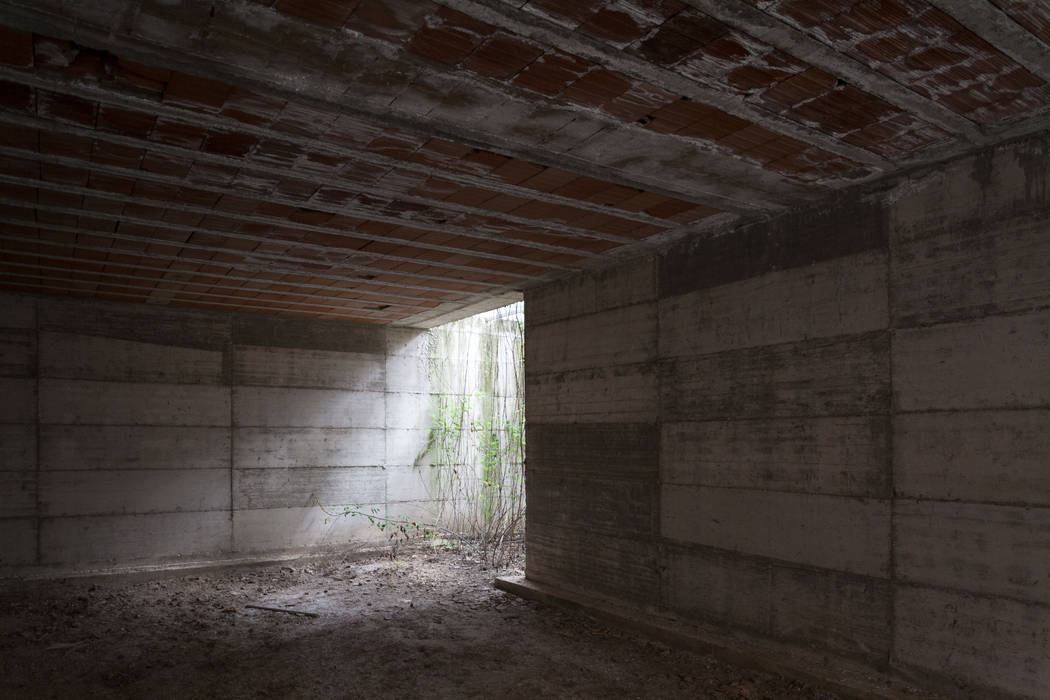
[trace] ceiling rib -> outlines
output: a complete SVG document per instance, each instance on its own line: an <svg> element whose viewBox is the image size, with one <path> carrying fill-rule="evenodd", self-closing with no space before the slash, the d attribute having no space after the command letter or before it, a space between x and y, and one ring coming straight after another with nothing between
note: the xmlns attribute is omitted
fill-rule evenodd
<svg viewBox="0 0 1050 700"><path fill-rule="evenodd" d="M840 76L860 88L950 133L973 143L982 141L982 132L973 122L926 98L886 76L820 42L792 26L742 0L682 0L687 4L731 26L736 27L777 48L793 55L824 71Z"/></svg>
<svg viewBox="0 0 1050 700"><path fill-rule="evenodd" d="M511 16L510 12L522 13L499 0L441 0L444 5L521 35L530 37L595 62L602 66L652 83L668 90L715 107L767 129L863 164L884 168L891 162L876 153L843 142L806 126L766 111L759 110L742 98L707 87L667 69L659 67L621 52L613 52L601 43L581 36L533 14L527 15L528 21Z"/></svg>
<svg viewBox="0 0 1050 700"><path fill-rule="evenodd" d="M583 268L528 258L460 247L414 241L410 239L372 234L299 222L275 217L243 213L139 196L124 195L97 189L38 179L21 178L0 173L0 181L16 185L78 194L87 197L129 204L138 204L146 206L250 223L271 225L283 229L305 231L356 240L387 243L393 245L458 254L463 254L500 261L511 262L563 270L575 270ZM97 172L123 177L139 172L120 168L95 166L76 159L32 153L39 162L77 167L86 166ZM155 178L141 178L149 181L215 192L220 188L201 187L179 180L159 176ZM546 251L585 257L598 255L566 247L548 246ZM24 158L31 153L26 151L0 146L0 156ZM133 218L126 215L94 212L98 218L117 217L131 222ZM342 248L381 258L392 256L378 252L364 251L351 248ZM492 237L491 241L512 245L516 243L515 239ZM295 243L294 239L266 237L266 241ZM223 235L223 231L197 226L191 228ZM420 228L402 221L397 223L410 228ZM277 203L290 200L270 198ZM334 250L341 250L335 246L326 246Z"/></svg>
<svg viewBox="0 0 1050 700"><path fill-rule="evenodd" d="M322 155L335 155L354 158L393 169L407 170L452 181L456 179L435 169L387 158L356 158L360 151L331 146L283 132L277 132L209 117L192 111L166 108L161 104L139 99L116 97L101 98L96 88L71 83L42 79L38 76L23 76L16 71L0 67L0 79L19 81L37 88L63 92L67 94L93 100L103 99L107 103L168 116L195 125L224 132L243 132L269 139L284 141L313 148ZM191 150L155 141L143 140L69 124L58 126L37 118L0 109L0 118L16 124L37 128L44 124L53 129L119 144L141 147L184 158L204 159L288 177L296 174L287 170L208 152ZM346 188L354 187L363 194L428 204L448 210L529 225L540 225L572 235L599 238L610 236L603 233L530 218L399 193L372 186L347 183ZM563 197L544 197L540 191L517 187L494 188L494 181L480 178L463 178L471 180L469 186L505 194L563 205L647 224L667 227L674 223L659 218L606 206L583 206L586 202ZM609 240L634 243L634 239L614 237Z"/></svg>
<svg viewBox="0 0 1050 700"><path fill-rule="evenodd" d="M948 14L1003 53L1046 82L1050 83L1050 48L1033 34L1021 26L996 6L986 0L925 0L930 4Z"/></svg>

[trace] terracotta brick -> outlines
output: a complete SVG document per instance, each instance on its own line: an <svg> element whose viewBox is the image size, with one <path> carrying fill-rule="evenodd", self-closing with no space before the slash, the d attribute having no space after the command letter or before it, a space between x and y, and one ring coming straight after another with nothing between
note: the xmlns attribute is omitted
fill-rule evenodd
<svg viewBox="0 0 1050 700"><path fill-rule="evenodd" d="M571 84L562 94L562 98L581 104L589 106L601 106L625 93L632 85L627 76L601 68L585 75Z"/></svg>
<svg viewBox="0 0 1050 700"><path fill-rule="evenodd" d="M40 134L37 129L12 125L5 125L0 131L0 145L32 151L38 150Z"/></svg>
<svg viewBox="0 0 1050 700"><path fill-rule="evenodd" d="M97 141L94 146L92 157L92 161L99 164L132 169L138 169L142 159L145 154L145 149L135 148Z"/></svg>
<svg viewBox="0 0 1050 700"><path fill-rule="evenodd" d="M551 192L558 188L566 185L579 177L578 175L565 171L556 168L548 167L541 172L519 183L520 186L543 192Z"/></svg>
<svg viewBox="0 0 1050 700"><path fill-rule="evenodd" d="M319 24L332 27L341 27L349 15L359 5L359 0L278 0L276 7L277 11L298 17Z"/></svg>
<svg viewBox="0 0 1050 700"><path fill-rule="evenodd" d="M645 36L653 25L649 23L639 22L635 16L618 9L607 7L598 11L592 15L578 27L578 31L594 37L621 45L627 45Z"/></svg>
<svg viewBox="0 0 1050 700"><path fill-rule="evenodd" d="M557 95L569 85L577 80L596 65L591 62L576 56L561 52L543 55L517 75L513 82L517 86L529 89L550 96Z"/></svg>
<svg viewBox="0 0 1050 700"><path fill-rule="evenodd" d="M649 60L664 65L671 65L688 57L709 43L729 33L730 29L722 23L696 10L688 9L679 13L664 23L656 33L639 46L640 53Z"/></svg>
<svg viewBox="0 0 1050 700"><path fill-rule="evenodd" d="M197 183L220 186L226 186L231 182L238 172L236 167L207 163L195 162L186 177L190 180Z"/></svg>
<svg viewBox="0 0 1050 700"><path fill-rule="evenodd" d="M489 38L463 62L464 67L487 77L506 79L516 74L544 54L544 49L504 34L497 34Z"/></svg>
<svg viewBox="0 0 1050 700"><path fill-rule="evenodd" d="M195 151L201 147L207 135L206 130L196 126L159 117L149 136L150 140Z"/></svg>
<svg viewBox="0 0 1050 700"><path fill-rule="evenodd" d="M89 159L93 148L93 139L82 136L58 133L44 129L39 136L39 147L41 153L73 158Z"/></svg>
<svg viewBox="0 0 1050 700"><path fill-rule="evenodd" d="M44 90L37 90L37 114L42 117L49 117L62 121L69 122L84 126L94 126L96 113L96 103L74 96L59 94Z"/></svg>
<svg viewBox="0 0 1050 700"><path fill-rule="evenodd" d="M140 165L141 170L151 172L178 177L185 177L188 173L192 165L192 160L181 158L175 158L151 152L147 152L143 158Z"/></svg>
<svg viewBox="0 0 1050 700"><path fill-rule="evenodd" d="M417 0L407 3L396 0L362 0L347 21L347 26L368 36L399 43L405 40L423 26L427 15L434 13L439 6L428 0Z"/></svg>
<svg viewBox="0 0 1050 700"><path fill-rule="evenodd" d="M713 108L711 108L711 112L704 117L678 130L677 135L689 138L699 138L715 140L724 138L751 125L748 121Z"/></svg>
<svg viewBox="0 0 1050 700"><path fill-rule="evenodd" d="M416 33L408 47L411 52L417 55L447 64L457 64L471 54L475 47L479 45L481 37L462 30L445 26L425 27Z"/></svg>
<svg viewBox="0 0 1050 700"><path fill-rule="evenodd" d="M241 157L247 155L258 143L258 139L249 134L234 132L210 132L203 146L203 151L233 157Z"/></svg>
<svg viewBox="0 0 1050 700"><path fill-rule="evenodd" d="M220 113L220 116L231 118L244 123L254 125L263 125L271 123L284 108L286 103L282 98L261 95L240 88L234 87L227 98Z"/></svg>
<svg viewBox="0 0 1050 700"><path fill-rule="evenodd" d="M32 34L6 26L0 26L0 63L18 68L25 68L32 67L34 63L34 50Z"/></svg>
<svg viewBox="0 0 1050 700"><path fill-rule="evenodd" d="M634 85L623 94L608 102L603 107L604 111L626 122L633 122L640 121L647 124L651 119L651 114L662 107L680 101L680 96L662 89L656 86L644 83Z"/></svg>
<svg viewBox="0 0 1050 700"><path fill-rule="evenodd" d="M306 136L319 137L330 129L337 116L334 112L324 111L293 103L287 103L273 123L273 128L278 131Z"/></svg>
<svg viewBox="0 0 1050 700"><path fill-rule="evenodd" d="M51 182L76 185L77 186L85 186L89 180L90 171L86 169L76 168L48 163L41 163L40 166L41 177L45 180Z"/></svg>
<svg viewBox="0 0 1050 700"><path fill-rule="evenodd" d="M151 131L157 119L156 115L145 112L120 108L109 105L100 105L97 125L100 130L109 131L136 138L146 138Z"/></svg>
<svg viewBox="0 0 1050 700"><path fill-rule="evenodd" d="M510 184L516 184L534 176L543 171L545 167L530 162L514 159L507 162L492 171L492 175Z"/></svg>
<svg viewBox="0 0 1050 700"><path fill-rule="evenodd" d="M216 111L223 106L232 89L230 85L221 82L173 71L166 87L163 98L164 102L206 111Z"/></svg>
<svg viewBox="0 0 1050 700"><path fill-rule="evenodd" d="M472 207L477 207L497 196L495 192L488 190L470 187L464 187L452 193L443 199L444 201Z"/></svg>
<svg viewBox="0 0 1050 700"><path fill-rule="evenodd" d="M13 110L29 112L34 112L36 107L35 102L35 93L33 89L28 86L7 81L0 80L0 106Z"/></svg>

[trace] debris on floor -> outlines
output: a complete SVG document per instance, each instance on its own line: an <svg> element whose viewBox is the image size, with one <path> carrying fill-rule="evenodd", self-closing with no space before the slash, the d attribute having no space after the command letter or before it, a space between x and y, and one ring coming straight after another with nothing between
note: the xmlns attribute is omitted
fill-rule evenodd
<svg viewBox="0 0 1050 700"><path fill-rule="evenodd" d="M521 567L494 571L466 552L415 549L396 559L345 554L283 563L144 575L0 582L0 698L132 697L227 698L602 698L835 698L831 693L771 673L733 666L709 656L673 649L572 613L521 599L493 587L494 576L521 573Z"/></svg>

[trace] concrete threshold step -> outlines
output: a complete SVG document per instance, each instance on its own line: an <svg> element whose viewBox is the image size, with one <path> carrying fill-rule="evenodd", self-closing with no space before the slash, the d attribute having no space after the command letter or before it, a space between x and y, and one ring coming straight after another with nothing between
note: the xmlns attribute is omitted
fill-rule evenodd
<svg viewBox="0 0 1050 700"><path fill-rule="evenodd" d="M711 655L729 663L763 670L804 681L814 686L850 698L861 700L897 700L904 697L916 700L941 700L945 697L917 687L900 676L880 671L852 660L755 637L681 619L663 612L632 609L613 599L578 589L550 585L520 576L495 578L497 588L524 598L568 610L582 612L594 618L674 647Z"/></svg>

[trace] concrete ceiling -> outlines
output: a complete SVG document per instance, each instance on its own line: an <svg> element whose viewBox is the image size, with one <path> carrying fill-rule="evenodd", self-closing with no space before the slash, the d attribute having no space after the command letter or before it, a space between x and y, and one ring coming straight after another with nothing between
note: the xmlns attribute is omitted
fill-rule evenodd
<svg viewBox="0 0 1050 700"><path fill-rule="evenodd" d="M0 287L8 290L425 326L509 302L525 287L666 244L689 233L720 231L825 197L833 191L1046 127L1050 96L1050 0L148 0L0 0Z"/></svg>

